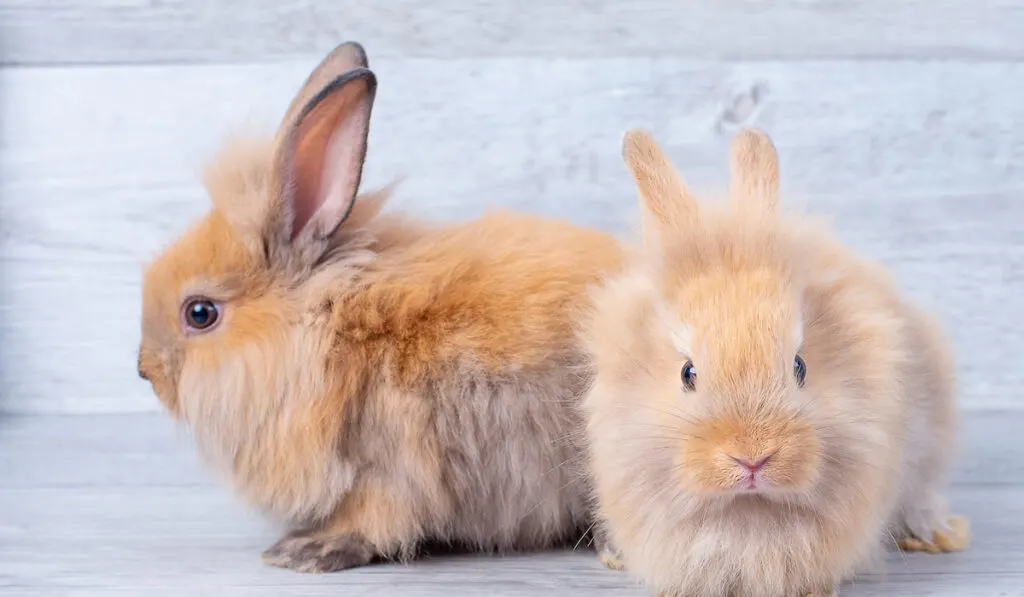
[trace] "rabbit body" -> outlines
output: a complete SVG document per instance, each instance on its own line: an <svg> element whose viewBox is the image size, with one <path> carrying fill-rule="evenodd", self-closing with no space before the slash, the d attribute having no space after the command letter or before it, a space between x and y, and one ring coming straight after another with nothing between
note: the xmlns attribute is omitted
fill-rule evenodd
<svg viewBox="0 0 1024 597"><path fill-rule="evenodd" d="M885 270L840 245L819 223L776 213L778 177L775 151L764 134L746 130L734 140L731 206L698 205L648 132L633 131L624 138L624 153L645 207L644 246L621 274L613 274L594 294L594 308L582 325L582 337L597 373L584 403L599 513L627 569L660 595L683 597L786 597L833 594L842 582L874 562L893 539L903 548L936 552L961 550L968 542L967 519L949 516L944 493L956 441L954 361L946 339L931 317L902 297Z"/></svg>
<svg viewBox="0 0 1024 597"><path fill-rule="evenodd" d="M227 144L205 176L214 207L149 265L145 276L139 369L170 413L189 424L203 458L220 468L243 499L293 529L263 555L269 563L302 571L333 571L365 564L377 557L407 557L425 539L456 542L480 549L534 549L579 536L591 522L578 400L589 380L571 324L588 299L584 288L621 262L619 245L608 234L537 216L493 210L472 221L450 224L419 223L399 214L381 214L388 190L355 198L375 84L360 46L346 43L324 60L293 104L278 136L269 140L240 139Z"/></svg>

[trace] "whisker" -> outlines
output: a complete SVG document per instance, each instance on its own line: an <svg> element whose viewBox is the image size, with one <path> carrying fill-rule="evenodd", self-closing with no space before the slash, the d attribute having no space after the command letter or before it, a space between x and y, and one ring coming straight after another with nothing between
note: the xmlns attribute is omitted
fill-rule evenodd
<svg viewBox="0 0 1024 597"><path fill-rule="evenodd" d="M554 466L546 471L542 476L546 476L552 472L561 468L567 464L571 463L571 462L585 458L588 454L584 451L576 453L565 460Z"/></svg>
<svg viewBox="0 0 1024 597"><path fill-rule="evenodd" d="M596 519L583 533L580 538L571 550L575 552L583 541L598 523Z"/></svg>
<svg viewBox="0 0 1024 597"><path fill-rule="evenodd" d="M698 425L699 422L684 414L677 411L668 410L648 404L640 403L632 406L641 408L645 408L654 412L672 417L690 425Z"/></svg>

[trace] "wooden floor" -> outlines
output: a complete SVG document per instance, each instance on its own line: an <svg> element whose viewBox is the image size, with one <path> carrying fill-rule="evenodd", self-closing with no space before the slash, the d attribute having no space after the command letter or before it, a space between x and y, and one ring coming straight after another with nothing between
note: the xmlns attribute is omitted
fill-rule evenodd
<svg viewBox="0 0 1024 597"><path fill-rule="evenodd" d="M122 415L8 416L0 421L0 594L32 596L205 596L373 595L378 597L438 595L552 596L559 595L642 596L646 594L625 574L604 569L586 548L506 557L454 556L434 557L405 565L381 565L326 575L306 575L263 566L258 553L275 539L275 530L234 501L225 489L198 464L187 436L159 413ZM865 576L844 590L844 595L985 596L1024 596L1024 449L1018 435L1024 426L1023 413L997 410L973 412L965 423L965 449L951 497L956 510L971 516L976 542L964 553L949 555L891 554L884 574Z"/></svg>

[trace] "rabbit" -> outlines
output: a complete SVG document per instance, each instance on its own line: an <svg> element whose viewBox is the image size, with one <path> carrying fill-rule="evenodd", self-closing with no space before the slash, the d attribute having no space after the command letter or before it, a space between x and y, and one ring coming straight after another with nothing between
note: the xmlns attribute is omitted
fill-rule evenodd
<svg viewBox="0 0 1024 597"><path fill-rule="evenodd" d="M887 271L842 245L814 218L780 213L778 157L772 141L760 129L742 129L730 143L730 201L700 206L649 130L631 129L623 136L622 155L638 190L643 215L640 239L630 250L624 266L597 284L577 330L595 373L583 402L598 514L624 567L650 590L671 597L779 597L835 595L841 583L878 562L894 539L901 549L948 552L965 549L971 536L967 518L949 514L945 492L956 447L957 418L953 353L935 318L903 298Z"/></svg>
<svg viewBox="0 0 1024 597"><path fill-rule="evenodd" d="M242 502L285 528L284 536L261 554L266 564L304 572L330 572L363 566L375 560L408 560L423 543L447 543L483 551L533 550L582 537L593 524L578 402L589 380L573 330L573 319L589 299L585 288L622 263L621 245L606 232L536 215L496 209L461 223L423 222L401 213L381 213L394 185L358 194L377 82L360 43L347 41L330 52L308 77L273 136L231 136L203 174L212 208L155 256L144 270L138 369L171 417L190 430L202 461L223 475Z"/></svg>

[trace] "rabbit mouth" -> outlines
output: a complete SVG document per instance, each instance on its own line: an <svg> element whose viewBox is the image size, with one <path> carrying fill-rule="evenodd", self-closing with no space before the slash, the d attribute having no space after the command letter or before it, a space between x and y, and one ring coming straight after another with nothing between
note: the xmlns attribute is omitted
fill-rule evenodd
<svg viewBox="0 0 1024 597"><path fill-rule="evenodd" d="M775 486L765 474L759 471L754 472L749 472L744 476L738 479L736 483L730 488L725 490L725 493L736 495L749 495L753 494L764 495L777 495L789 492Z"/></svg>
<svg viewBox="0 0 1024 597"><path fill-rule="evenodd" d="M766 477L765 470L775 453L773 453L756 460L750 460L729 455L730 460L737 465L736 470L741 472L742 476L737 482L734 487L734 491L746 492L763 490L773 488L770 480Z"/></svg>
<svg viewBox="0 0 1024 597"><path fill-rule="evenodd" d="M756 473L750 473L740 486L740 491L746 492L763 490L771 488L771 485L764 479L763 475Z"/></svg>

